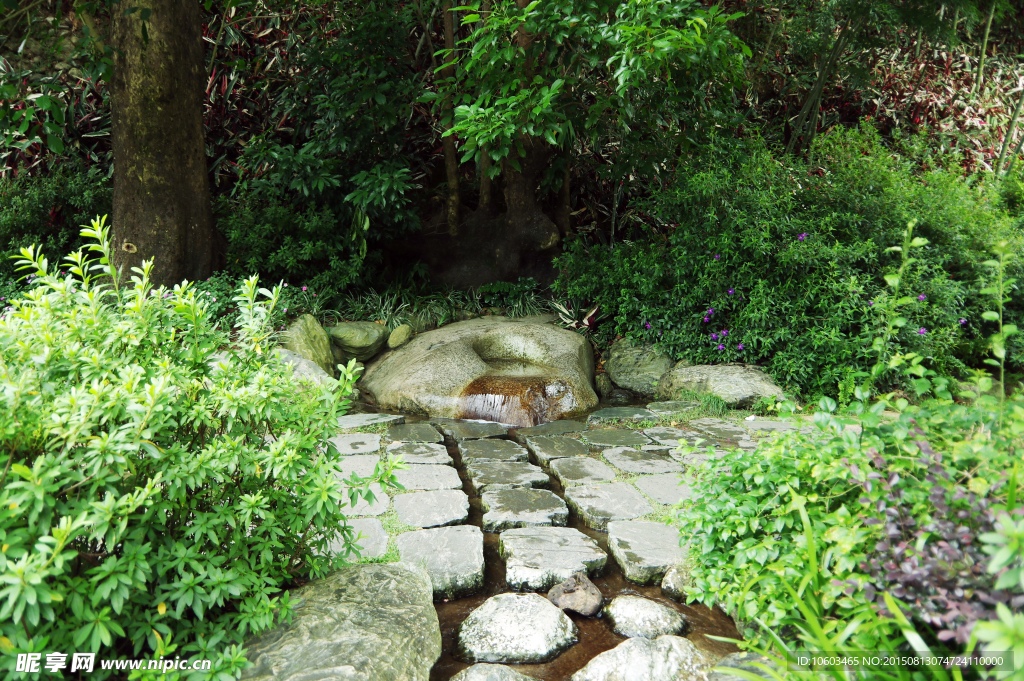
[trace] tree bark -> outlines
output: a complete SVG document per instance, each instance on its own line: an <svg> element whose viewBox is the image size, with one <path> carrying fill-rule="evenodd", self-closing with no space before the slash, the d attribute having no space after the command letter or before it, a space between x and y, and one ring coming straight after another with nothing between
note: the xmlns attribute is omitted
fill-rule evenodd
<svg viewBox="0 0 1024 681"><path fill-rule="evenodd" d="M448 233L452 236L457 236L460 222L460 197L458 171L459 166L454 136L448 135L443 138L443 148L448 189L447 206L446 214L448 227ZM441 71L443 79L453 79L455 75L455 67L454 14L451 8L451 0L445 0L443 7L443 15L445 47L449 54ZM451 95L445 100L445 109L449 117L454 117Z"/></svg>
<svg viewBox="0 0 1024 681"><path fill-rule="evenodd" d="M520 169L515 168L508 158L503 163L503 171L506 187L505 191L507 210L505 216L506 228L522 245L538 250L545 250L558 244L560 239L557 226L543 213L536 199L536 194L540 175L546 167L552 152L550 145L538 138L523 134L519 140L526 152L525 157L516 158Z"/></svg>
<svg viewBox="0 0 1024 681"><path fill-rule="evenodd" d="M564 166L562 179L555 216L555 223L558 227L562 238L567 237L571 232L571 162L572 158L571 149L571 141L567 141L562 152Z"/></svg>
<svg viewBox="0 0 1024 681"><path fill-rule="evenodd" d="M111 37L116 53L112 81L112 142L114 161L113 212L114 262L128 277L131 267L140 267L143 260L155 259L152 277L155 284L167 285L208 278L223 255L214 228L203 129L204 62L199 4L192 0L142 0L142 8L152 10L146 28L149 42L144 41L141 11L126 15L127 3L118 4L112 13Z"/></svg>

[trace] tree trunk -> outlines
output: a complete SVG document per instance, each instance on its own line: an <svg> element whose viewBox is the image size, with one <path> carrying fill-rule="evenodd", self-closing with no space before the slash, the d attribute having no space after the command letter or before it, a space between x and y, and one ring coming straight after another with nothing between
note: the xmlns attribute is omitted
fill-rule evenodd
<svg viewBox="0 0 1024 681"><path fill-rule="evenodd" d="M494 215L494 207L492 197L492 190L493 184L490 175L490 170L492 166L492 160L489 153L489 145L482 144L480 150L480 182L479 199L477 211L483 216L490 217Z"/></svg>
<svg viewBox="0 0 1024 681"><path fill-rule="evenodd" d="M113 220L115 264L128 276L131 268L140 266L143 260L154 259L153 282L165 285L208 278L221 256L213 221L203 127L204 62L199 4L192 0L145 0L143 9L152 10L146 28L148 42L144 41L141 11L125 15L125 2L114 7L111 34L116 53L112 82L112 142L114 161Z"/></svg>
<svg viewBox="0 0 1024 681"><path fill-rule="evenodd" d="M562 183L560 188L555 216L555 222L558 227L562 237L567 237L571 232L571 162L572 158L571 149L571 141L567 141L562 153L564 164Z"/></svg>
<svg viewBox="0 0 1024 681"><path fill-rule="evenodd" d="M525 247L543 251L559 244L559 232L557 226L542 211L536 199L539 177L547 165L552 151L550 145L538 138L522 135L519 140L526 152L525 157L516 157L520 169L515 168L509 159L503 160L503 173L506 187L505 191L507 210L505 217L506 227L510 235L515 235L516 240Z"/></svg>
<svg viewBox="0 0 1024 681"><path fill-rule="evenodd" d="M458 161L454 135L443 136L443 148L448 189L447 208L446 213L448 228L448 233L452 236L457 236L460 222L460 196L458 176ZM453 79L455 75L455 67L454 14L451 8L451 0L446 0L443 6L443 16L445 47L449 54L441 71L443 79ZM449 117L453 117L452 99L449 95L445 102L445 111ZM452 119L448 128L454 123Z"/></svg>

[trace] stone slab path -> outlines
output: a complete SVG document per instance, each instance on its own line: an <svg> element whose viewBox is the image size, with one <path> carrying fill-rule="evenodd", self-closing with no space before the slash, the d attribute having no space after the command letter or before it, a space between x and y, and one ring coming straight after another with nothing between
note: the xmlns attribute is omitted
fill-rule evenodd
<svg viewBox="0 0 1024 681"><path fill-rule="evenodd" d="M571 420L558 420L536 426L524 428L520 428L514 431L514 438L519 442L525 444L527 439L531 437L544 436L553 436L580 433L588 429L587 424Z"/></svg>
<svg viewBox="0 0 1024 681"><path fill-rule="evenodd" d="M440 432L431 425L427 423L415 423L411 424L399 425L389 427L386 434L388 442L416 442L439 443L443 442L443 437Z"/></svg>
<svg viewBox="0 0 1024 681"><path fill-rule="evenodd" d="M699 432L672 427L655 427L646 429L642 432L656 443L673 447L678 447L681 443L688 444L692 444L699 439L706 439L706 436Z"/></svg>
<svg viewBox="0 0 1024 681"><path fill-rule="evenodd" d="M639 447L643 445L651 444L651 440L642 433L626 429L603 429L587 431L583 436L586 442L590 444L592 450L599 450L614 447Z"/></svg>
<svg viewBox="0 0 1024 681"><path fill-rule="evenodd" d="M597 530L605 531L610 522L618 520L631 520L652 513L654 509L633 486L623 482L610 482L601 484L573 487L565 489L565 498L568 505L583 519L587 526Z"/></svg>
<svg viewBox="0 0 1024 681"><path fill-rule="evenodd" d="M427 528L460 524L467 520L469 509L469 497L461 490L450 489L408 493L396 495L393 501L398 518L404 524L422 528Z"/></svg>
<svg viewBox="0 0 1024 681"><path fill-rule="evenodd" d="M439 424L444 434L457 442L508 435L508 431L506 427L500 424L492 422L443 422Z"/></svg>
<svg viewBox="0 0 1024 681"><path fill-rule="evenodd" d="M375 518L350 519L348 523L352 528L355 535L363 535L355 541L361 547L359 556L363 559L378 559L386 553L388 544L388 535L379 519ZM335 543L340 545L340 541Z"/></svg>
<svg viewBox="0 0 1024 681"><path fill-rule="evenodd" d="M747 438L747 431L742 427L725 420L714 418L701 418L689 422L689 425L698 429L704 433L714 438L738 440Z"/></svg>
<svg viewBox="0 0 1024 681"><path fill-rule="evenodd" d="M670 567L683 562L685 558L685 552L679 543L680 537L678 529L671 526L656 522L635 521L613 521L608 523L609 549L628 580L642 584L650 584L659 582Z"/></svg>
<svg viewBox="0 0 1024 681"><path fill-rule="evenodd" d="M338 418L338 427L342 429L352 429L382 424L395 425L405 423L405 417L400 415L384 414L368 414L350 414L342 416Z"/></svg>
<svg viewBox="0 0 1024 681"><path fill-rule="evenodd" d="M555 459L589 455L589 447L579 440L570 437L548 436L536 436L526 438L526 445L530 452L533 463L546 467Z"/></svg>
<svg viewBox="0 0 1024 681"><path fill-rule="evenodd" d="M342 479L348 479L353 473L359 477L365 478L373 475L377 465L381 460L379 456L375 454L365 454L348 456L340 460L339 465Z"/></svg>
<svg viewBox="0 0 1024 681"><path fill-rule="evenodd" d="M423 566L431 577L435 599L454 598L473 593L482 589L484 571L483 534L479 527L468 525L419 530L398 535L396 542L402 562Z"/></svg>
<svg viewBox="0 0 1024 681"><path fill-rule="evenodd" d="M386 454L396 456L401 456L404 463L412 465L425 465L432 464L453 466L453 460L444 445L433 443L419 443L397 442L387 445Z"/></svg>
<svg viewBox="0 0 1024 681"><path fill-rule="evenodd" d="M662 417L669 416L676 414L682 414L695 408L700 405L694 402L678 401L664 401L660 402L653 402L647 405L647 409Z"/></svg>
<svg viewBox="0 0 1024 681"><path fill-rule="evenodd" d="M495 461L518 462L524 462L528 460L528 453L527 449L509 440L489 439L478 439L460 442L458 446L464 465L469 465L474 462Z"/></svg>
<svg viewBox="0 0 1024 681"><path fill-rule="evenodd" d="M590 457L574 457L572 458L557 459L550 464L552 472L566 488L573 486L613 481L616 477L615 471L606 464Z"/></svg>
<svg viewBox="0 0 1024 681"><path fill-rule="evenodd" d="M613 466L628 473L645 474L657 474L675 472L682 472L683 468L680 464L667 456L657 452L643 451L624 447L605 449L602 456Z"/></svg>
<svg viewBox="0 0 1024 681"><path fill-rule="evenodd" d="M462 482L457 472L453 467L445 465L428 465L413 465L408 468L395 471L395 476L398 482L407 490L429 490L462 489Z"/></svg>
<svg viewBox="0 0 1024 681"><path fill-rule="evenodd" d="M659 418L656 413L648 409L632 407L612 407L598 410L590 414L587 421L592 424L625 421L638 421L651 420L655 421Z"/></svg>
<svg viewBox="0 0 1024 681"><path fill-rule="evenodd" d="M666 505L674 505L685 499L689 499L691 494L689 486L684 484L680 485L681 479L679 474L673 473L644 476L637 479L634 483L639 490L658 503Z"/></svg>
<svg viewBox="0 0 1024 681"><path fill-rule="evenodd" d="M378 483L373 483L368 487L374 494L374 502L369 502L361 497L354 506L349 506L347 492L345 496L344 505L341 510L347 517L362 516L377 516L381 515L387 511L390 505L390 498L385 492L383 486Z"/></svg>
<svg viewBox="0 0 1024 681"><path fill-rule="evenodd" d="M484 532L499 532L512 528L548 526L564 526L568 519L568 509L564 501L554 493L548 490L519 488L484 492L481 497L482 506L485 512L482 519Z"/></svg>
<svg viewBox="0 0 1024 681"><path fill-rule="evenodd" d="M523 462L474 462L466 466L466 472L475 493L479 495L485 492L503 489L539 487L546 487L549 483L549 477L539 467Z"/></svg>
<svg viewBox="0 0 1024 681"><path fill-rule="evenodd" d="M380 449L381 437L379 434L369 433L353 433L337 435L329 440L337 449L339 453L345 456L351 455L376 453Z"/></svg>
<svg viewBox="0 0 1024 681"><path fill-rule="evenodd" d="M592 575L603 569L607 561L607 555L592 538L573 528L556 527L511 529L501 532L499 550L501 555L506 561L506 581L511 589L547 590L567 579L576 572L585 571Z"/></svg>

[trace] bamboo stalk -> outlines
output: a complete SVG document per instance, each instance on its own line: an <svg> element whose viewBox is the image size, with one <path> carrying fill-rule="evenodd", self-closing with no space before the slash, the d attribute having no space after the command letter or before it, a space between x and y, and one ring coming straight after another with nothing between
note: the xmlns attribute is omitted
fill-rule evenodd
<svg viewBox="0 0 1024 681"><path fill-rule="evenodd" d="M983 81L984 74L983 70L990 31L996 5L996 0L992 0L989 14L987 20L982 42L976 79L971 91L972 98L976 92L980 92L980 88Z"/></svg>
<svg viewBox="0 0 1024 681"><path fill-rule="evenodd" d="M1024 105L1024 84L1022 84L1021 94L1016 104L1009 124L1004 139L1000 154L995 167L995 172L997 177L1004 162L1015 131L1017 123L1021 110Z"/></svg>

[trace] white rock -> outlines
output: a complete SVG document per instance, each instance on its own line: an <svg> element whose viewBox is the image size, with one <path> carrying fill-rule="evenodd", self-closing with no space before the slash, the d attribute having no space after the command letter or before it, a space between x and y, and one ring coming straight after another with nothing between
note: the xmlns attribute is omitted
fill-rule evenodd
<svg viewBox="0 0 1024 681"><path fill-rule="evenodd" d="M706 670L713 665L710 656L697 649L689 640L678 636L666 635L653 640L644 638L631 638L621 643L616 647L593 658L586 666L571 677L572 681L704 681Z"/></svg>
<svg viewBox="0 0 1024 681"><path fill-rule="evenodd" d="M641 637L653 639L666 634L683 634L687 627L687 620L680 612L644 597L625 595L621 595L614 598L605 609L605 615L609 620L615 633L628 637Z"/></svg>
<svg viewBox="0 0 1024 681"><path fill-rule="evenodd" d="M469 614L460 626L457 635L457 648L461 658L476 662L494 662L524 664L547 662L558 656L577 641L577 628L564 612L546 598L536 593L507 593L491 597Z"/></svg>

